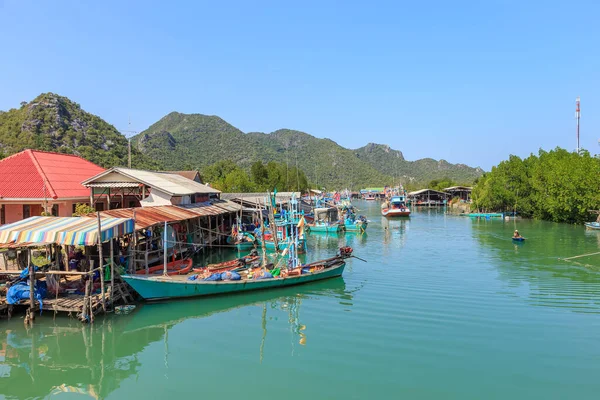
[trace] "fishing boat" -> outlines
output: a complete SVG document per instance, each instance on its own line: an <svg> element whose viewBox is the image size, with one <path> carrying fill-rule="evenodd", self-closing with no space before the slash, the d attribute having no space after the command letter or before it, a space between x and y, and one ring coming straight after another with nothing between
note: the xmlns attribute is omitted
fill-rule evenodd
<svg viewBox="0 0 600 400"><path fill-rule="evenodd" d="M595 230L600 230L600 222L586 222L585 225L586 229Z"/></svg>
<svg viewBox="0 0 600 400"><path fill-rule="evenodd" d="M393 196L381 206L381 212L383 216L388 217L405 217L409 216L411 212L409 208L406 204L405 196L398 195L400 196Z"/></svg>
<svg viewBox="0 0 600 400"><path fill-rule="evenodd" d="M334 257L304 265L298 265L286 270L283 276L273 277L266 273L262 276L257 276L255 271L249 270L243 271L238 275L240 280L191 280L187 277L171 276L173 277L154 276L123 275L123 279L146 301L226 294L291 286L342 276L346 263L345 259L352 256L352 248L345 247L340 249L339 253Z"/></svg>
<svg viewBox="0 0 600 400"><path fill-rule="evenodd" d="M255 237L251 233L247 232L241 232L241 233L227 237L227 244L234 246L239 251L249 250L253 248L255 243Z"/></svg>
<svg viewBox="0 0 600 400"><path fill-rule="evenodd" d="M193 268L193 272L204 272L208 271L215 272L219 271L222 272L228 270L234 270L251 264L259 260L258 254L250 254L250 255L240 258L232 260L214 264L209 264L205 267Z"/></svg>
<svg viewBox="0 0 600 400"><path fill-rule="evenodd" d="M184 275L189 273L192 269L193 261L191 258L185 258L187 259L177 260L166 264L166 267L163 265L159 265L148 268L148 270L142 269L136 272L136 275L159 275L164 274L166 268L167 276L168 275Z"/></svg>
<svg viewBox="0 0 600 400"><path fill-rule="evenodd" d="M344 225L346 233L347 232L365 232L368 226L368 220L363 216L359 216L358 218L352 219L346 219Z"/></svg>
<svg viewBox="0 0 600 400"><path fill-rule="evenodd" d="M364 196L364 200L371 201L377 200L376 199L376 198L374 194L370 193L369 193Z"/></svg>
<svg viewBox="0 0 600 400"><path fill-rule="evenodd" d="M350 232L365 232L368 225L368 221L366 217L362 215L357 215L357 210L349 201L339 207L339 211L344 221L344 225L345 231Z"/></svg>
<svg viewBox="0 0 600 400"><path fill-rule="evenodd" d="M321 222L317 222L315 223L306 225L308 232L313 233L335 233L340 232L345 230L345 225L341 224L337 222L333 223Z"/></svg>
<svg viewBox="0 0 600 400"><path fill-rule="evenodd" d="M270 251L283 251L290 246L290 241L287 237L285 238L279 238L276 246L271 233L266 233L265 236L265 241L264 239L266 249ZM298 253L306 253L306 240L304 237L298 240ZM262 239L259 239L259 242L262 246Z"/></svg>

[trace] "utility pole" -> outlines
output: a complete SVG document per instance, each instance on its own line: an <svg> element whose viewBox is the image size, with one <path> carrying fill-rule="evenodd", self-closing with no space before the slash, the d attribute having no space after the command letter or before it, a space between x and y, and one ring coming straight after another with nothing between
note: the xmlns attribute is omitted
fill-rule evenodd
<svg viewBox="0 0 600 400"><path fill-rule="evenodd" d="M580 149L580 99L579 95L576 99L576 126L577 146L577 152L579 155Z"/></svg>
<svg viewBox="0 0 600 400"><path fill-rule="evenodd" d="M128 168L130 168L130 170L132 166L131 157L131 136L127 138L128 140ZM131 130L131 120L129 116L128 126L128 130L123 130L120 132L126 136L125 133L131 134L135 135L139 133L139 132Z"/></svg>

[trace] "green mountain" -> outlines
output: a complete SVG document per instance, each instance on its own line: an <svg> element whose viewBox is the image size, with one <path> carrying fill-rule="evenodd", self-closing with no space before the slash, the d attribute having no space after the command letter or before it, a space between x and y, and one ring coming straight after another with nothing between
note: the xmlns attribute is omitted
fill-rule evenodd
<svg viewBox="0 0 600 400"><path fill-rule="evenodd" d="M230 160L246 168L256 161L277 161L300 167L313 184L330 188L352 187L357 188L369 185L382 185L403 182L424 182L430 179L448 177L460 182L469 182L482 174L481 169L427 159L412 162L404 160L401 151L391 150L389 146L370 144L358 150L347 149L328 139L320 139L299 131L283 129L268 134L256 132L246 134L218 117L199 114L184 114L172 112L132 139L138 149L153 159L164 164L166 169L181 169L202 168L221 160Z"/></svg>
<svg viewBox="0 0 600 400"><path fill-rule="evenodd" d="M372 166L380 172L390 174L398 178L403 182L412 182L419 183L447 177L456 182L467 184L471 183L478 177L482 175L484 171L480 167L475 168L462 164L452 164L444 160L437 161L430 158L421 159L414 161L408 161L404 159L403 155L400 151L391 149L388 145L369 143L369 144L354 151L357 157Z"/></svg>
<svg viewBox="0 0 600 400"><path fill-rule="evenodd" d="M117 129L100 118L81 109L80 105L64 97L51 93L46 93L39 96L29 103L23 102L19 108L0 113L0 156L4 157L21 151L25 149L33 149L59 152L78 155L106 168L117 166L127 166L128 156L128 141ZM132 149L132 164L137 168L155 169L160 166L148 157L135 149Z"/></svg>

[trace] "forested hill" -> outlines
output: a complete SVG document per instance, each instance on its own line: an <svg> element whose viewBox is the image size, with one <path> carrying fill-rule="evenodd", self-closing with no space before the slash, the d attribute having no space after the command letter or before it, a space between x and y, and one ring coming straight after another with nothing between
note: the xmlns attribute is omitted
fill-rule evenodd
<svg viewBox="0 0 600 400"><path fill-rule="evenodd" d="M29 103L23 101L19 107L5 112L0 110L0 156L5 157L26 149L34 149L59 152L78 155L106 168L117 166L126 166L128 157L127 140L116 128L97 116L89 113L81 109L80 105L64 97L51 93L46 93L39 96ZM137 168L156 168L160 166L137 150L133 149L132 158L133 165Z"/></svg>
<svg viewBox="0 0 600 400"><path fill-rule="evenodd" d="M401 152L392 150L387 146L370 144L358 150L347 149L328 139L320 139L303 132L286 129L278 130L269 134L253 132L246 134L218 117L199 114L184 114L172 112L134 138L136 146L141 152L162 163L168 169L180 169L201 168L221 160L228 159L247 168L255 161L276 161L299 167L313 184L333 188L391 184L402 182L425 182L432 179L448 177L455 181L469 183L482 174L481 169L429 159L425 159L412 162L404 160Z"/></svg>
<svg viewBox="0 0 600 400"><path fill-rule="evenodd" d="M415 161L409 161L405 160L403 155L400 151L391 149L388 145L369 143L368 145L354 151L358 158L372 166L380 172L391 174L395 177L405 178L402 181L427 182L435 179L448 178L459 183L469 184L485 172L479 167L474 168L463 164L452 164L444 160L436 160L429 158L420 159Z"/></svg>

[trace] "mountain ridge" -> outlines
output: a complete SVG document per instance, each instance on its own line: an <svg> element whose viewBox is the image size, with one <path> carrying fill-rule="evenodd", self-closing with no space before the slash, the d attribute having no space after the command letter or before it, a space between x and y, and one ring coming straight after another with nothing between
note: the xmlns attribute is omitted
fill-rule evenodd
<svg viewBox="0 0 600 400"><path fill-rule="evenodd" d="M433 179L448 178L464 183L470 183L482 174L483 170L479 167L473 168L463 164L451 164L445 160L421 159L414 161L406 161L401 151L393 149L387 144L370 143L358 149L346 149L330 138L316 138L308 133L291 129L279 129L269 133L261 132L244 132L217 116L197 113L189 114L171 112L142 132L133 139L140 150L154 159L160 160L166 163L166 167L175 169L186 167L201 168L224 159L228 159L247 168L254 161L274 161L297 164L306 174L313 184L337 187L364 185L426 182ZM186 155L185 162L167 156L167 151L175 151ZM172 139L171 146L165 147L165 135Z"/></svg>

